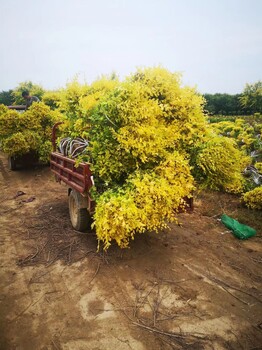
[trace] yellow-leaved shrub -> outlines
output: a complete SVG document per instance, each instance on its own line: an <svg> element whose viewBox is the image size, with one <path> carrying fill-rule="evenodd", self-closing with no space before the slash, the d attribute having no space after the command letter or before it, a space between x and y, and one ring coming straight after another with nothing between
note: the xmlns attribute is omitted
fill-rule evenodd
<svg viewBox="0 0 262 350"><path fill-rule="evenodd" d="M52 149L51 139L52 127L56 121L63 119L61 115L58 111L52 111L48 106L41 102L37 103L34 103L29 109L22 113L2 107L0 109L0 142L2 151L11 156L18 156L23 155L33 150L41 161L46 162L49 160Z"/></svg>
<svg viewBox="0 0 262 350"><path fill-rule="evenodd" d="M262 173L262 162L256 162L255 165L256 168L261 175Z"/></svg>
<svg viewBox="0 0 262 350"><path fill-rule="evenodd" d="M105 96L118 85L119 81L114 75L108 77L104 76L94 81L90 86L86 83L82 84L76 79L68 83L65 88L60 91L59 100L59 109L66 117L66 121L64 121L64 125L60 127L67 136L88 138L91 125L89 118L93 110L104 96Z"/></svg>
<svg viewBox="0 0 262 350"><path fill-rule="evenodd" d="M176 220L176 213L183 204L183 198L192 196L192 192L197 183L214 189L232 192L241 192L243 184L242 172L248 161L238 149L232 140L217 136L212 130L203 111L204 99L195 89L181 86L180 74L172 73L161 67L150 68L139 69L121 82L103 79L85 88L84 92L79 90L76 108L68 113L69 133L73 135L85 136L91 142L87 153L81 157L81 161L90 161L95 183L92 194L96 201L96 210L94 216L94 225L99 242L107 249L114 240L120 247L127 247L136 232L140 233L149 230L157 231L166 226L167 222Z"/></svg>
<svg viewBox="0 0 262 350"><path fill-rule="evenodd" d="M243 200L247 206L247 207L251 209L255 209L262 210L262 186L259 186L250 191L245 193L242 198L243 198Z"/></svg>
<svg viewBox="0 0 262 350"><path fill-rule="evenodd" d="M262 130L262 123L253 122L253 123L245 121L245 118L238 118L234 121L223 121L211 124L218 135L219 134L234 139L239 149L243 150L244 152L248 154L252 151L258 149L262 149L262 145L261 141L257 137L257 135L261 134Z"/></svg>
<svg viewBox="0 0 262 350"><path fill-rule="evenodd" d="M243 189L244 181L242 173L244 169L250 162L250 158L246 156L239 150L237 148L234 140L222 136L212 135L210 138L202 147L199 151L196 158L196 167L199 171L200 183L205 187L216 190L222 190L233 193L241 193Z"/></svg>
<svg viewBox="0 0 262 350"><path fill-rule="evenodd" d="M115 240L120 247L126 247L130 239L134 238L134 233L152 230L156 231L166 226L167 222L176 220L176 211L183 206L183 198L192 196L192 192L194 188L194 180L191 174L189 163L189 155L194 146L199 143L207 131L207 124L202 109L203 98L190 88L182 88L179 75L171 73L162 68L141 70L127 78L124 82L117 84L114 89L102 97L90 115L89 119L91 126L89 135L91 144L90 151L95 182L97 187L97 199L94 223L99 241L103 242L105 250Z"/></svg>
<svg viewBox="0 0 262 350"><path fill-rule="evenodd" d="M176 221L176 212L184 206L184 198L192 196L192 192L194 188L194 181L187 161L176 152L152 171L143 172L139 171L134 172L127 180L125 185L114 190L107 190L98 198L96 210L94 217L96 228L96 233L99 241L103 242L105 250L108 248L113 240L122 248L126 248L128 246L130 239L134 239L134 233L142 233L146 231L157 231L166 227L168 222Z"/></svg>

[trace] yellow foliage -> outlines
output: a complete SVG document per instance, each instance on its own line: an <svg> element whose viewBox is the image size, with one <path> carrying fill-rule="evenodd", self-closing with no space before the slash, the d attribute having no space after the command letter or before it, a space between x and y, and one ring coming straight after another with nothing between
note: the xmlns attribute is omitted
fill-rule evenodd
<svg viewBox="0 0 262 350"><path fill-rule="evenodd" d="M0 135L1 147L4 152L11 156L27 154L30 151L36 151L39 157L39 159L45 162L49 160L51 149L52 151L51 140L52 127L55 122L61 120L62 118L61 114L57 111L51 111L51 109L40 101L39 103L34 103L29 109L22 113L16 112L18 111L0 108Z"/></svg>
<svg viewBox="0 0 262 350"><path fill-rule="evenodd" d="M256 162L255 165L256 168L261 175L262 173L262 162Z"/></svg>
<svg viewBox="0 0 262 350"><path fill-rule="evenodd" d="M109 79L105 76L93 82L90 86L88 90L87 95L83 97L80 99L80 103L81 109L83 114L88 116L92 109L97 105L100 100L116 87L119 83L117 79L111 80L113 79Z"/></svg>
<svg viewBox="0 0 262 350"><path fill-rule="evenodd" d="M198 182L212 188L241 193L243 182L242 172L248 161L238 149L232 140L217 136L215 132L211 132L203 111L204 99L191 87L182 87L180 76L161 67L152 68L140 69L122 82L103 79L87 87L84 93L77 87L78 99L69 121L70 134L88 137L90 144L86 160L90 161L95 183L94 194L96 198L96 211L94 217L94 224L99 242L103 244L106 250L114 240L122 248L127 247L136 232L140 233L149 230L157 231L166 226L167 222L176 220L176 212L183 204L183 197L191 196L194 188L193 173ZM85 161L85 154L80 158Z"/></svg>
<svg viewBox="0 0 262 350"><path fill-rule="evenodd" d="M42 102L44 103L52 109L59 109L60 107L61 94L60 91L45 91L42 97Z"/></svg>
<svg viewBox="0 0 262 350"><path fill-rule="evenodd" d="M95 221L96 231L99 243L102 241L104 245L104 250L108 249L114 239L120 248L125 248L129 245L129 238L133 239L135 231L143 232L145 230L143 227L139 216L140 212L137 208L134 202L133 197L128 194L130 193L120 194L112 192L110 196L106 195L102 195L99 199L94 217Z"/></svg>
<svg viewBox="0 0 262 350"><path fill-rule="evenodd" d="M93 159L93 171L103 181L108 183L115 182L140 168L153 167L175 150L180 150L181 153L190 152L202 141L207 132L207 123L202 110L203 99L193 89L180 87L179 75L168 72L162 68L155 68L137 72L115 88L95 109L90 117L91 126L90 135Z"/></svg>
<svg viewBox="0 0 262 350"><path fill-rule="evenodd" d="M76 79L72 80L74 81L68 83L65 89L62 89L60 93L60 108L62 112L66 114L69 119L75 120L82 116L80 102L83 97L87 95L89 88L90 87L86 84L82 84Z"/></svg>
<svg viewBox="0 0 262 350"><path fill-rule="evenodd" d="M202 177L201 182L207 187L217 190L223 190L234 193L241 193L243 189L244 181L242 174L243 169L250 163L250 158L243 155L243 153L237 149L234 140L221 136L214 136L209 139L207 143L203 145L202 150L198 154L196 160L196 165L202 170L201 175Z"/></svg>
<svg viewBox="0 0 262 350"><path fill-rule="evenodd" d="M256 135L257 133L262 132L261 125L257 124L251 125L250 123L246 122L244 118L239 118L234 121L222 121L217 123L211 124L216 132L216 133L232 138L235 140L239 148L248 153L254 149L255 149L258 142Z"/></svg>
<svg viewBox="0 0 262 350"><path fill-rule="evenodd" d="M120 188L116 191L109 190L99 197L94 217L97 237L104 245L104 249L108 249L113 239L122 249L128 246L130 239L134 239L135 232L140 233L147 231L157 231L166 227L168 222L178 221L175 214L179 208L183 207L183 198L191 196L194 188L193 180L188 163L182 156L176 152L155 168L155 172L143 172L137 171L128 178L125 186Z"/></svg>
<svg viewBox="0 0 262 350"><path fill-rule="evenodd" d="M251 209L255 209L262 210L262 186L260 186L250 191L245 193L242 198L247 206Z"/></svg>
<svg viewBox="0 0 262 350"><path fill-rule="evenodd" d="M67 123L63 127L68 137L68 135L75 137L79 136L88 139L90 126L90 115L93 110L106 95L118 85L118 80L109 78L103 76L103 77L95 81L90 85L82 84L76 79L67 84L66 88L61 90L60 95L60 103L59 101L60 110L67 116Z"/></svg>

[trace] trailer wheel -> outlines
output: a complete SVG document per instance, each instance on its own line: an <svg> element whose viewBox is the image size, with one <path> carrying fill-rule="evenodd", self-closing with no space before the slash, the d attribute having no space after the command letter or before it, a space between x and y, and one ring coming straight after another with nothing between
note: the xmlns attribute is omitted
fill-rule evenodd
<svg viewBox="0 0 262 350"><path fill-rule="evenodd" d="M8 159L8 165L9 169L13 171L17 169L16 162L15 158L13 156L9 156Z"/></svg>
<svg viewBox="0 0 262 350"><path fill-rule="evenodd" d="M81 206L82 200L81 195L78 191L72 190L69 195L69 212L71 221L73 228L77 230L78 231L85 231L85 230L90 228L91 222L91 217L87 209L88 208L82 208Z"/></svg>

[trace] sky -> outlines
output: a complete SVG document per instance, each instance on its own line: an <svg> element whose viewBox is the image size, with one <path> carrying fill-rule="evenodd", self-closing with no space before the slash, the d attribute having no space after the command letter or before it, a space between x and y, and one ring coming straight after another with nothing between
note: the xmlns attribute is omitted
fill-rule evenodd
<svg viewBox="0 0 262 350"><path fill-rule="evenodd" d="M29 81L41 85L49 91L64 87L77 76L80 81L91 83L102 75L110 75L113 71L122 79L142 67L151 67L160 65L172 72L181 72L183 85L195 86L200 93L227 93L232 94L241 93L246 85L262 80L262 0L48 0L0 0L0 92L15 88L20 82Z"/></svg>

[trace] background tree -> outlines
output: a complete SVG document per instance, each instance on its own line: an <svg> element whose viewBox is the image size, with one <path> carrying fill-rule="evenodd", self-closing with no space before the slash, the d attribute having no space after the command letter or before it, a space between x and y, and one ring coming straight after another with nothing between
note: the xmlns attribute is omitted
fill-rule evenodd
<svg viewBox="0 0 262 350"><path fill-rule="evenodd" d="M13 90L9 89L11 90L5 91L0 92L0 104L2 104L7 105L5 106L12 105L14 103L14 99L12 94L13 92Z"/></svg>
<svg viewBox="0 0 262 350"><path fill-rule="evenodd" d="M205 108L209 114L216 115L241 115L246 112L243 109L239 100L240 94L233 95L227 94L215 93L217 94L205 94L203 95L207 102Z"/></svg>
<svg viewBox="0 0 262 350"><path fill-rule="evenodd" d="M253 84L246 84L246 85L242 94L239 99L240 101L241 106L250 112L251 114L256 112L261 113L262 113L262 81L259 81Z"/></svg>
<svg viewBox="0 0 262 350"><path fill-rule="evenodd" d="M43 95L45 91L42 87L41 85L34 84L30 81L24 81L26 82L22 82L13 90L12 95L14 99L14 103L18 105L22 105L25 104L24 98L22 97L22 93L24 90L28 90L30 94L36 96L41 100Z"/></svg>

